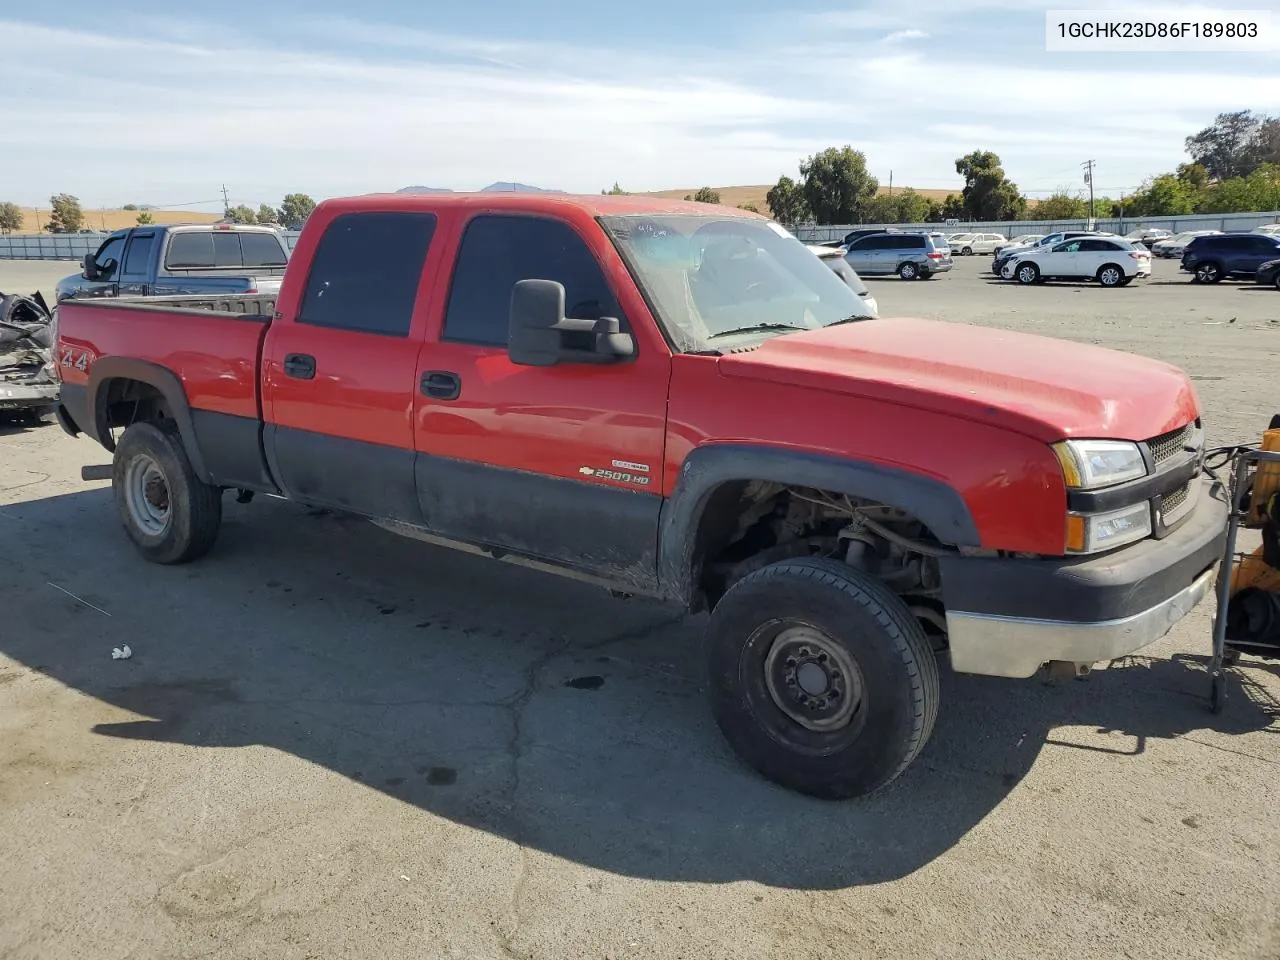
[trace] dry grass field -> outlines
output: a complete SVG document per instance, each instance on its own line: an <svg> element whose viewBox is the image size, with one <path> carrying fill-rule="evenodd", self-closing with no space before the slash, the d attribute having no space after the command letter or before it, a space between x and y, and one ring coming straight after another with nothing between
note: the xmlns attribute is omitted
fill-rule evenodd
<svg viewBox="0 0 1280 960"><path fill-rule="evenodd" d="M85 209L84 229L112 231L135 225L139 211L118 209ZM205 223L217 221L220 215L215 213L185 210L153 210L151 212L154 223L161 224L184 223ZM24 224L20 233L40 233L47 224L50 213L49 207L23 208Z"/></svg>
<svg viewBox="0 0 1280 960"><path fill-rule="evenodd" d="M758 185L712 187L721 194L721 203L731 206L753 205L763 213L768 213L766 195L772 184ZM696 192L697 187L692 188L653 191L646 195L675 199L681 199ZM948 194L961 192L959 187L951 190L941 189L917 189L916 192L930 199L943 201ZM887 186L881 186L879 193L888 193ZM894 191L899 192L908 187L895 186Z"/></svg>

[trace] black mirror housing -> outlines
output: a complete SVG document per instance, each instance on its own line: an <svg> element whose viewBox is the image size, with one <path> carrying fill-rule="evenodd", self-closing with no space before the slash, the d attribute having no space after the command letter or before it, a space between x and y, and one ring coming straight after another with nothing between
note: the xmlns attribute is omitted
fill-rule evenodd
<svg viewBox="0 0 1280 960"><path fill-rule="evenodd" d="M565 289L559 282L537 279L518 281L513 287L509 313L508 354L513 363L532 366L552 366L562 362L595 363L611 363L634 356L635 344L631 334L620 332L620 320L607 316L594 320L565 317Z"/></svg>
<svg viewBox="0 0 1280 960"><path fill-rule="evenodd" d="M82 261L83 270L82 275L85 280L96 280L98 273L98 269L95 254L90 253L85 255Z"/></svg>

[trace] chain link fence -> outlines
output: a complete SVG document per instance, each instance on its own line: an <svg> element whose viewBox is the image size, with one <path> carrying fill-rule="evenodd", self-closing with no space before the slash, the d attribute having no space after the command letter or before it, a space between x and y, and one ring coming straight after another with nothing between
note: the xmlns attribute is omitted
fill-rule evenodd
<svg viewBox="0 0 1280 960"><path fill-rule="evenodd" d="M87 254L96 252L109 233L62 235L48 234L0 235L0 260L51 260L80 261ZM301 231L280 231L288 250L292 251Z"/></svg>

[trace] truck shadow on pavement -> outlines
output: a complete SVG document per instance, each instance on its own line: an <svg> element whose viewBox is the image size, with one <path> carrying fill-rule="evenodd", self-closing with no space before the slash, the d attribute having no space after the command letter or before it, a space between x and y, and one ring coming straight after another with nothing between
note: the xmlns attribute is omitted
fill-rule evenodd
<svg viewBox="0 0 1280 960"><path fill-rule="evenodd" d="M84 729L84 752L111 752L97 737L227 748L262 744L353 779L428 812L594 868L642 878L718 883L747 879L783 888L828 889L890 881L912 873L944 854L1016 789L1044 749L1101 751L1097 763L1132 763L1152 739L1248 733L1272 726L1280 705L1233 680L1228 710L1216 718L1206 710L1203 658L1130 658L1079 682L1007 681L943 674L944 707L932 740L915 765L892 786L862 801L827 803L798 796L761 780L727 749L703 701L702 622L656 603L614 600L598 589L397 538L364 522L268 501L238 507L228 495L223 535L211 556L186 567L156 567L139 559L119 528L107 489L0 506L0 560L10 572L0 584L0 652L103 703L102 720ZM1021 789L1054 793L1075 788L1039 776ZM114 662L110 650L128 642L133 658ZM270 784L263 785L263 803L280 802Z"/></svg>

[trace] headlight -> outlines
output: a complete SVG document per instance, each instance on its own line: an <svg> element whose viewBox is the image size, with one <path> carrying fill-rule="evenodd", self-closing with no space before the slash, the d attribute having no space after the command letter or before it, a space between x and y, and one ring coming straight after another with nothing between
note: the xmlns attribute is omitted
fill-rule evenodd
<svg viewBox="0 0 1280 960"><path fill-rule="evenodd" d="M1137 445L1127 441L1103 440L1069 440L1052 445L1061 467L1067 488L1085 490L1101 488L1140 478L1147 474L1146 464Z"/></svg>
<svg viewBox="0 0 1280 960"><path fill-rule="evenodd" d="M1146 538L1152 533L1150 505L1146 501L1103 513L1085 515L1068 514L1066 526L1066 548L1068 553L1090 554L1108 550Z"/></svg>

